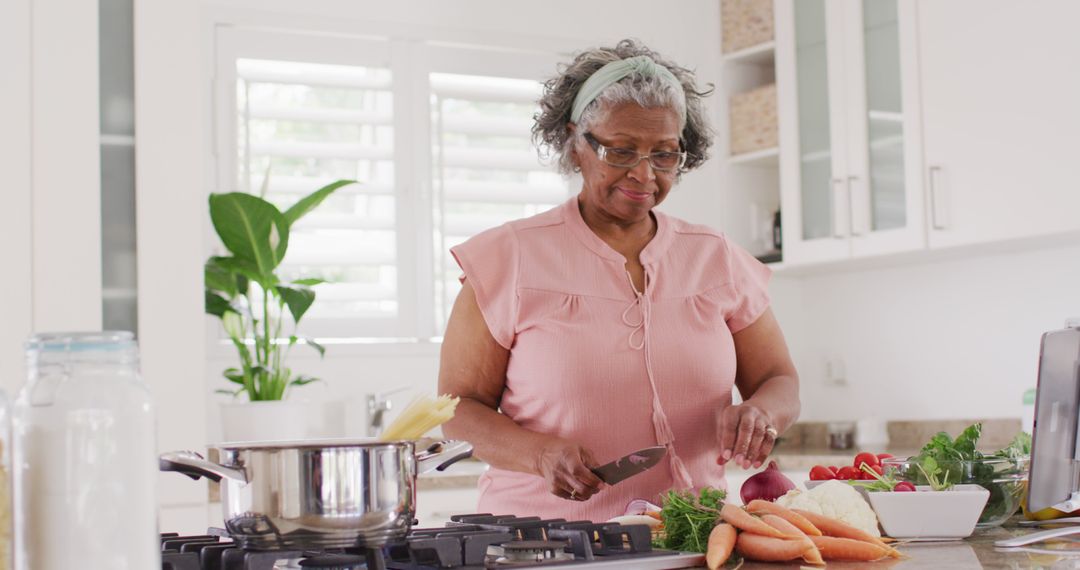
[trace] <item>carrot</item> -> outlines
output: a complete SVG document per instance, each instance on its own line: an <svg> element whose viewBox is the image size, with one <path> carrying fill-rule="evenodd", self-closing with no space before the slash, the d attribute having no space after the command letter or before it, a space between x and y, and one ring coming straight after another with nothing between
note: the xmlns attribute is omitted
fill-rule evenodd
<svg viewBox="0 0 1080 570"><path fill-rule="evenodd" d="M711 570L715 570L725 563L730 556L735 544L737 536L736 528L726 523L716 524L709 536L706 557L707 566Z"/></svg>
<svg viewBox="0 0 1080 570"><path fill-rule="evenodd" d="M839 538L847 538L870 543L887 550L890 556L901 557L900 553L879 539L862 530L835 519L807 511L796 509L794 511L806 518L827 536Z"/></svg>
<svg viewBox="0 0 1080 570"><path fill-rule="evenodd" d="M803 533L810 536L821 536L822 532L808 520L801 515L785 507L772 502L759 499L755 499L748 504L747 510L754 514L763 514L767 513L777 515L791 523L799 529Z"/></svg>
<svg viewBox="0 0 1080 570"><path fill-rule="evenodd" d="M812 541L799 529L793 524L778 515L770 514L766 514L762 516L762 521L776 529L784 533L801 535L800 541L804 542L806 549L801 557L808 563L816 565L825 565L824 561L819 551Z"/></svg>
<svg viewBox="0 0 1080 570"><path fill-rule="evenodd" d="M872 543L849 538L842 538L827 536L809 538L818 548L824 560L841 561L873 561L890 556L889 549Z"/></svg>
<svg viewBox="0 0 1080 570"><path fill-rule="evenodd" d="M721 509L721 518L728 523L740 530L756 534L780 539L795 538L800 538L796 535L787 535L766 524L756 517L748 513L740 507L733 505L729 503L725 503Z"/></svg>
<svg viewBox="0 0 1080 570"><path fill-rule="evenodd" d="M807 545L802 540L787 540L768 536L764 536L748 532L738 533L735 550L747 559L766 562L780 562L794 560L802 556L807 549Z"/></svg>

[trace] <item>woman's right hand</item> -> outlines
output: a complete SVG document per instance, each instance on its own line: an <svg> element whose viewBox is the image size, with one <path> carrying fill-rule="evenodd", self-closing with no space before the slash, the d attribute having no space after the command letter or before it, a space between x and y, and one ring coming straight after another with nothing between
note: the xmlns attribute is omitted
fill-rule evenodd
<svg viewBox="0 0 1080 570"><path fill-rule="evenodd" d="M545 479L552 494L564 499L582 501L587 500L606 486L589 468L597 464L589 451L578 443L565 439L555 438L542 447L537 463L537 472Z"/></svg>

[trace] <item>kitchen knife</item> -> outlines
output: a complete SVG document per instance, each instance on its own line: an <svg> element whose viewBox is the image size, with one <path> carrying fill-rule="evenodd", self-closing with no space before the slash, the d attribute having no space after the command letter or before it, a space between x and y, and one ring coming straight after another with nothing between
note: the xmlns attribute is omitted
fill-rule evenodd
<svg viewBox="0 0 1080 570"><path fill-rule="evenodd" d="M591 469L601 480L610 485L616 484L628 478L643 472L655 466L665 455L667 451L666 446L655 446L636 451L609 463Z"/></svg>

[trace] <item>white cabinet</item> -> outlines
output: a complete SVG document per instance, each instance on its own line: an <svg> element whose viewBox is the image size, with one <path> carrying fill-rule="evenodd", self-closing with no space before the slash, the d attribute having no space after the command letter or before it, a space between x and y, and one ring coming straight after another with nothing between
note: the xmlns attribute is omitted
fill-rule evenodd
<svg viewBox="0 0 1080 570"><path fill-rule="evenodd" d="M913 46L915 14L911 0L778 0L776 63L779 91L781 182L785 263L804 264L918 249L925 246L920 151L917 50Z"/></svg>
<svg viewBox="0 0 1080 570"><path fill-rule="evenodd" d="M1012 0L931 0L918 3L918 18L930 248L936 248L1027 237L1080 230L1080 50L1080 35L1075 30L1080 17L1080 3L1073 0L1041 0L1037 2L1016 2Z"/></svg>

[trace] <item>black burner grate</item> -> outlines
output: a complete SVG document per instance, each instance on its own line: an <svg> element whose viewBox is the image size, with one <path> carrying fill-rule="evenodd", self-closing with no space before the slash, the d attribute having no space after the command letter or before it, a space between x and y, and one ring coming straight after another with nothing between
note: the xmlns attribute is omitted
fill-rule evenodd
<svg viewBox="0 0 1080 570"><path fill-rule="evenodd" d="M477 514L456 516L444 528L412 529L406 538L394 542L381 549L339 549L322 552L287 551L244 551L218 528L199 536L162 535L163 565L164 570L272 570L279 559L303 560L304 567L329 570L434 570L452 568L459 570L480 570L503 567L504 562L522 555L515 546L531 543L542 544L546 550L533 561L513 564L515 568L527 567L574 566L595 562L624 563L629 567L638 561L676 555L671 552L652 549L650 529L644 525L626 525L505 515Z"/></svg>
<svg viewBox="0 0 1080 570"><path fill-rule="evenodd" d="M227 536L226 532L220 529L210 529L207 535L189 536L180 536L175 533L161 534L163 570L272 570L279 560L313 559L315 564L306 567L329 570L387 570L381 549L339 549L322 552L313 552L296 550L268 551L245 551ZM332 562L338 565L325 565Z"/></svg>

